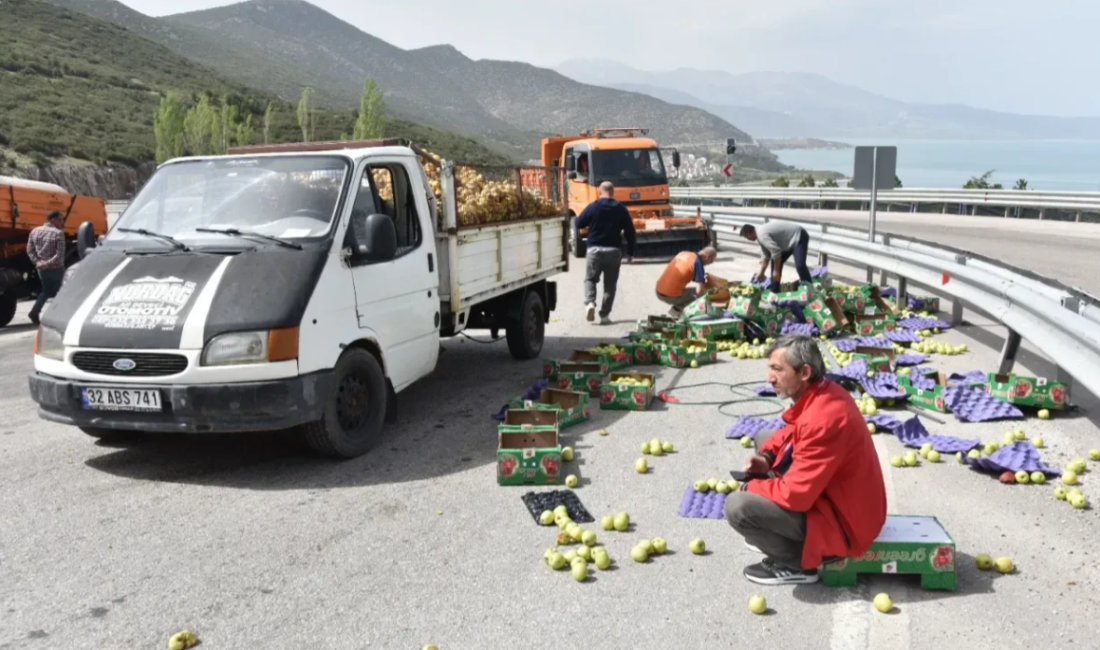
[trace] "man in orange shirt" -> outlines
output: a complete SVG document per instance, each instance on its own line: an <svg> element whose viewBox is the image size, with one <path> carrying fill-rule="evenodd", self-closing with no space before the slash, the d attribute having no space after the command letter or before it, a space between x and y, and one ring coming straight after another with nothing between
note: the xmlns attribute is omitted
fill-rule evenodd
<svg viewBox="0 0 1100 650"><path fill-rule="evenodd" d="M657 282L656 293L659 300L672 306L669 313L674 317L679 317L686 306L690 304L706 291L705 284L707 276L704 267L714 262L717 255L716 249L708 246L700 250L698 254L687 251L681 252L671 260ZM694 282L695 287L687 286Z"/></svg>
<svg viewBox="0 0 1100 650"><path fill-rule="evenodd" d="M765 440L757 440L758 454L747 461L744 470L746 478L739 491L729 494L725 503L725 516L732 527L743 536L747 547L766 556L761 562L744 568L746 579L764 585L805 584L819 581L818 567L827 560L856 557L864 553L878 536L887 518L887 503L883 476L876 450L862 414L845 388L824 378L825 364L815 340L804 336L786 336L775 341L768 349L769 365L768 381L780 397L793 399L794 405L781 416L786 425Z"/></svg>

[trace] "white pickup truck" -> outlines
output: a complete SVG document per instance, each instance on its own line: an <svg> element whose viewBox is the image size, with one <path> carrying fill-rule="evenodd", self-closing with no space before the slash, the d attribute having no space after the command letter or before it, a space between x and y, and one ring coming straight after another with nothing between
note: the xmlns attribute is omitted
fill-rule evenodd
<svg viewBox="0 0 1100 650"><path fill-rule="evenodd" d="M347 459L367 452L396 413L397 394L436 368L441 340L469 329L504 330L512 356L526 360L540 355L549 314L556 306L556 284L548 279L568 269L565 216L497 221L487 225L460 226L453 163L443 162L439 202L414 148L381 141L254 147L230 155L180 158L163 163L101 241L86 227L78 237L82 257L41 319L29 388L43 419L72 425L97 438L121 438L136 432L211 433L298 428L318 453Z"/></svg>

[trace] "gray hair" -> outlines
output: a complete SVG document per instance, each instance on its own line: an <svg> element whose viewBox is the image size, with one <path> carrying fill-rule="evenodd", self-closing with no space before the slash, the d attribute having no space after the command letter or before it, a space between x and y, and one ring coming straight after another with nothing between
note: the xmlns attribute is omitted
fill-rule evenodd
<svg viewBox="0 0 1100 650"><path fill-rule="evenodd" d="M704 258L711 261L715 260L717 256L717 250L711 246L707 246L700 250L698 254L701 258Z"/></svg>
<svg viewBox="0 0 1100 650"><path fill-rule="evenodd" d="M816 341L810 337L802 335L788 335L779 338L769 345L765 353L769 358L774 351L782 349L784 353L784 358L796 371L800 371L801 367L808 365L811 370L810 381L816 381L824 376L826 369L824 360Z"/></svg>
<svg viewBox="0 0 1100 650"><path fill-rule="evenodd" d="M608 196L613 196L614 190L615 188L613 183L609 181L603 181L599 186L599 190L608 194Z"/></svg>

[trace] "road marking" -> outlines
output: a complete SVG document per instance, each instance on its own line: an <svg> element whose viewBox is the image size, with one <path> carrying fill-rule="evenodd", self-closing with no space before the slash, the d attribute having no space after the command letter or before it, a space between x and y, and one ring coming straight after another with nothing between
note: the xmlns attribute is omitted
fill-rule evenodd
<svg viewBox="0 0 1100 650"><path fill-rule="evenodd" d="M886 647L892 650L908 650L910 646L909 631L909 619L907 611L909 588L900 584L891 587L891 596L897 605L894 613L887 615L878 614L872 603L873 595L866 585L862 584L853 591L845 591L841 593L842 600L834 606L830 650L881 650ZM897 506L892 470L889 460L891 455L885 443L885 435L874 436L876 450L883 476L889 511L893 511Z"/></svg>

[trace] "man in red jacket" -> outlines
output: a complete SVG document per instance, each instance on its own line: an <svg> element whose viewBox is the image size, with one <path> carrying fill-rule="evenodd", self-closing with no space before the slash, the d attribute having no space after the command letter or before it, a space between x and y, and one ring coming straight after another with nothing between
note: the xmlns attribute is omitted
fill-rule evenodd
<svg viewBox="0 0 1100 650"><path fill-rule="evenodd" d="M841 386L824 378L825 364L815 340L803 335L778 338L768 349L768 380L781 398L791 398L795 404L781 416L787 425L765 440L757 440L758 454L748 461L743 471L752 478L745 481L740 491L729 494L724 506L728 523L745 538L747 547L766 556L762 562L746 567L743 574L752 582L768 585L813 583L819 579L818 568L825 560L862 555L881 532L887 516L885 488L879 460L864 419L852 397Z"/></svg>

